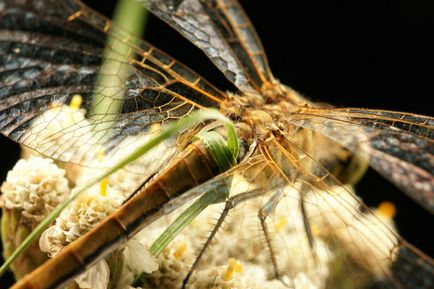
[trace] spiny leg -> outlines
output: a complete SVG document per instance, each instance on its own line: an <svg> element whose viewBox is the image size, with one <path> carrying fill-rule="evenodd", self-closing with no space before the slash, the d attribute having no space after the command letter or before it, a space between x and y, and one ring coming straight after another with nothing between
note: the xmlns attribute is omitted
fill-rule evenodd
<svg viewBox="0 0 434 289"><path fill-rule="evenodd" d="M302 216L303 221L303 225L306 235L307 236L309 245L311 250L310 251L312 255L313 260L317 263L318 263L318 259L316 254L315 251L315 240L314 240L312 231L309 219L307 213L305 203L304 195L304 191L303 189L304 185L302 185L302 186L299 193L300 197L300 208Z"/></svg>
<svg viewBox="0 0 434 289"><path fill-rule="evenodd" d="M283 194L282 191L279 190L269 199L259 211L258 215L267 245L269 250L272 263L276 279L280 280L285 286L290 287L282 278L278 270L278 266L275 253L272 244L271 238L266 221L267 216L275 209ZM300 208L303 220L303 224L305 232L307 236L309 245L311 249L310 251L315 262L319 261L315 253L315 243L305 205L303 185L302 184L299 190L300 202ZM290 284L293 286L295 284Z"/></svg>
<svg viewBox="0 0 434 289"><path fill-rule="evenodd" d="M261 226L266 242L270 255L273 267L275 278L284 284L287 288L294 288L294 284L291 278L291 286L288 285L283 279L279 272L278 267L276 256L272 244L271 238L266 221L267 216L275 209L279 201L283 194L282 190L278 190L261 208L258 213L258 217L260 221Z"/></svg>
<svg viewBox="0 0 434 289"><path fill-rule="evenodd" d="M233 208L233 203L228 200L223 211L214 227L203 246L202 247L199 253L186 276L183 281L182 288L186 288L186 286L193 272L197 266L202 257L206 250L208 248L216 234L220 228L230 209Z"/></svg>
<svg viewBox="0 0 434 289"><path fill-rule="evenodd" d="M258 217L260 221L261 227L263 231L267 245L268 249L269 249L274 271L275 277L275 278L279 278L278 266L273 247L272 246L271 240L267 224L266 223L266 219L269 214L274 210L281 196L281 194L280 190L274 194L265 204L265 205L261 207L258 213Z"/></svg>
<svg viewBox="0 0 434 289"><path fill-rule="evenodd" d="M238 204L261 195L261 190L253 190L245 193L241 193L226 200L225 207L222 212L206 241L202 247L199 253L185 278L183 279L182 289L185 289L191 276L199 263L209 245L210 245L216 234L221 227L230 210L234 208Z"/></svg>

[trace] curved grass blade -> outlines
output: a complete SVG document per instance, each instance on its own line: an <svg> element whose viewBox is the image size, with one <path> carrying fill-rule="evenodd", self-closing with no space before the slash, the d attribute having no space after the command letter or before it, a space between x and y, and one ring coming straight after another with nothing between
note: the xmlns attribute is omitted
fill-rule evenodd
<svg viewBox="0 0 434 289"><path fill-rule="evenodd" d="M138 158L163 141L177 134L177 132L190 129L202 122L212 120L219 120L229 125L233 128L229 119L216 110L208 109L194 111L190 116L183 118L177 122L170 123L153 138L139 146L139 147L130 154L124 158L113 167L106 170L98 176L91 179L82 186L74 191L69 198L57 206L35 229L11 255L0 268L0 277L8 269L11 264L33 241L36 238L51 224L64 208L81 194L92 186Z"/></svg>
<svg viewBox="0 0 434 289"><path fill-rule="evenodd" d="M120 64L129 61L131 51L130 46L137 44L138 40L144 33L147 11L132 0L122 0L117 5L113 19L114 24L124 28L133 36L139 38L124 39L121 42L111 35L108 37L103 54L104 61L101 66L99 72L100 78L95 85L90 114L92 119L97 123L95 131L103 134L100 138L108 137L105 131L111 127L114 120L122 108L125 95L124 89L120 89L128 79L132 67ZM107 98L106 95L112 95L112 98Z"/></svg>
<svg viewBox="0 0 434 289"><path fill-rule="evenodd" d="M210 205L224 201L229 196L229 191L227 186L218 186L209 190L182 213L157 239L151 246L150 251L154 256L158 256L167 245L189 224L206 208ZM236 142L230 144L229 139L226 145L222 137L222 136L215 132L200 132L195 138L202 139L213 158L219 168L220 172L223 172L229 169L236 164L236 159L237 155L232 154L238 150L234 150L234 145L238 146L236 139L236 135L233 135L234 131L230 133L229 132L233 127L227 124L228 132L228 137L235 137L231 142Z"/></svg>

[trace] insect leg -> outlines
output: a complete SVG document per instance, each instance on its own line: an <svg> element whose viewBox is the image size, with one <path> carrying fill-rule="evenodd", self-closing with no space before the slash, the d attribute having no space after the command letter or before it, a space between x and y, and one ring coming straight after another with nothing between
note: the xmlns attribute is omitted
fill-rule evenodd
<svg viewBox="0 0 434 289"><path fill-rule="evenodd" d="M264 192L261 190L253 190L251 191L245 192L229 198L226 200L224 209L216 223L213 229L201 249L189 271L183 281L182 289L185 289L188 283L190 278L201 259L214 238L216 234L221 227L230 210L240 203L259 196Z"/></svg>
<svg viewBox="0 0 434 289"><path fill-rule="evenodd" d="M278 266L276 258L276 254L273 249L271 237L266 223L266 219L269 214L274 211L279 201L283 195L283 190L277 190L274 194L260 209L258 213L258 217L260 221L261 226L266 242L270 255L273 267L275 278L282 282L285 286L289 287L294 288L294 284L288 285L285 280L282 279L278 269Z"/></svg>
<svg viewBox="0 0 434 289"><path fill-rule="evenodd" d="M303 221L303 225L306 235L308 239L309 246L311 250L310 251L312 255L313 260L315 260L315 262L319 262L316 254L315 253L315 242L313 236L312 230L309 219L307 214L305 201L304 196L304 191L300 189L300 208ZM302 187L303 189L303 184Z"/></svg>

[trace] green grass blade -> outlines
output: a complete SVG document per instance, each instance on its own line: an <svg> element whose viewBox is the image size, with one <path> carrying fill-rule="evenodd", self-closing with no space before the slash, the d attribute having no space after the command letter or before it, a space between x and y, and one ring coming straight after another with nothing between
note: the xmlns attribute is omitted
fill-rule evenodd
<svg viewBox="0 0 434 289"><path fill-rule="evenodd" d="M227 186L223 186L219 183L217 183L217 187L209 190L183 212L159 237L151 246L150 251L154 256L158 256L167 245L195 218L208 206L225 200L229 193ZM234 148L229 146L229 139L227 145L222 136L216 132L212 131L198 133L192 140L201 140L204 144L222 173L232 167L236 162L236 155L233 155ZM228 131L233 130L234 135L231 137L236 137L235 131L232 124L227 124L228 132L228 137L231 133ZM233 143L233 139L231 145L238 145L238 143Z"/></svg>
<svg viewBox="0 0 434 289"><path fill-rule="evenodd" d="M135 45L143 34L147 17L147 11L140 5L133 0L121 0L117 4L113 18L114 26L109 30L105 48L103 54L103 62L99 71L99 78L95 84L90 115L96 124L94 137L99 140L105 140L110 136L105 132L110 129L115 119L122 108L125 90L120 88L124 88L131 70L130 59L135 57L131 50L131 45ZM128 32L121 31L118 27Z"/></svg>
<svg viewBox="0 0 434 289"><path fill-rule="evenodd" d="M232 151L226 144L222 136L216 132L212 131L205 132L201 132L197 134L193 140L200 139L205 145L218 167L220 172L223 172L227 170L235 164L236 160L232 153Z"/></svg>
<svg viewBox="0 0 434 289"><path fill-rule="evenodd" d="M165 230L151 246L150 251L153 255L157 257L170 242L209 205L224 201L228 194L228 188L216 188L216 189L209 191L203 195L195 202L190 206Z"/></svg>
<svg viewBox="0 0 434 289"><path fill-rule="evenodd" d="M226 125L227 131L227 143L228 147L232 152L232 154L235 159L235 161L238 156L239 152L239 145L237 135L235 129L235 128L232 123L230 123Z"/></svg>

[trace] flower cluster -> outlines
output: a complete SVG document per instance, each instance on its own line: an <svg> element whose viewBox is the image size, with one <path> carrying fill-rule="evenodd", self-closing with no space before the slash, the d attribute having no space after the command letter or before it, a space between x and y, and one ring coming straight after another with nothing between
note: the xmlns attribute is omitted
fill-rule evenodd
<svg viewBox="0 0 434 289"><path fill-rule="evenodd" d="M13 252L35 228L40 221L45 218L50 211L67 197L69 193L68 181L65 177L65 171L57 167L52 160L35 157L27 160L19 160L12 170L8 173L7 178L1 188L2 217L1 221L2 225L2 230L3 254L5 258L9 257ZM21 254L11 267L16 278L19 278L27 274L45 261L47 257L39 250L37 242L33 242L25 252Z"/></svg>
<svg viewBox="0 0 434 289"><path fill-rule="evenodd" d="M23 159L19 160L14 167L8 174L6 180L1 187L3 204L4 208L13 209L18 209L22 210L22 214L27 218L31 218L40 221L43 217L68 196L69 192L68 182L65 177L65 171L57 167L52 160L39 157L35 157L27 160Z"/></svg>
<svg viewBox="0 0 434 289"><path fill-rule="evenodd" d="M63 211L56 220L54 225L46 230L41 237L40 244L41 249L51 257L55 256L64 247L89 231L98 223L122 205L123 198L109 187L105 196L101 195L99 186L94 186L82 194Z"/></svg>

